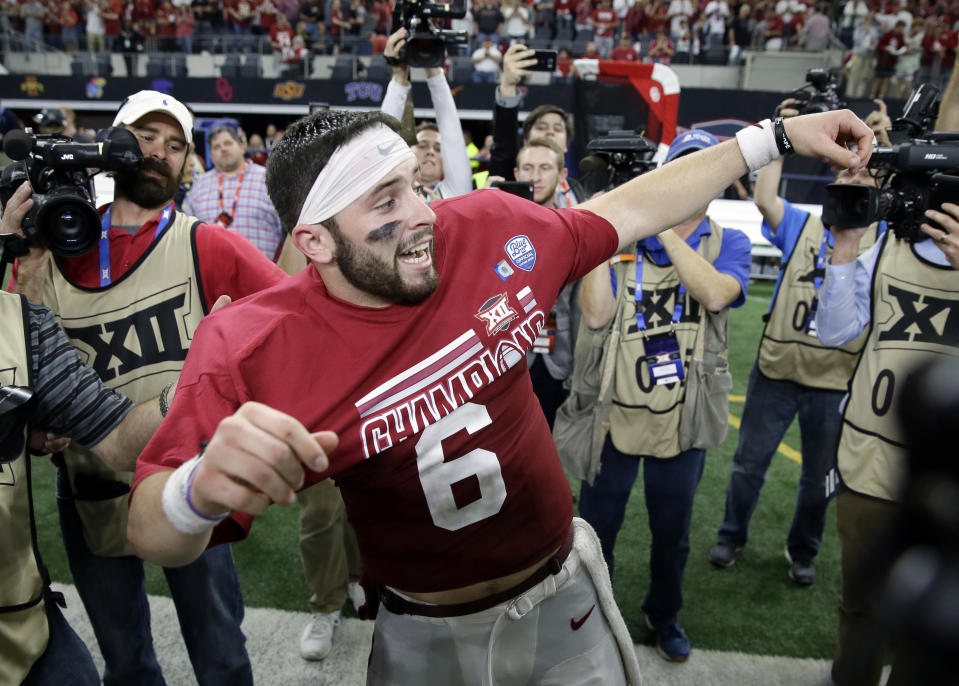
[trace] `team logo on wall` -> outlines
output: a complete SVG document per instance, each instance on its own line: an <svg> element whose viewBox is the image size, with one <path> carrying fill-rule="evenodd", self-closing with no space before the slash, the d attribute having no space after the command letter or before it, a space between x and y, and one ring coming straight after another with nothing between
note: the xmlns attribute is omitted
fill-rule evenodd
<svg viewBox="0 0 959 686"><path fill-rule="evenodd" d="M106 83L106 79L102 77L92 77L87 83L85 87L85 94L88 99L102 99L103 97Z"/></svg>
<svg viewBox="0 0 959 686"><path fill-rule="evenodd" d="M305 84L293 81L286 81L275 85L273 93L273 97L286 101L301 99L305 91Z"/></svg>
<svg viewBox="0 0 959 686"><path fill-rule="evenodd" d="M511 322L519 316L509 305L507 295L504 293L493 297L486 301L475 316L486 324L486 332L488 336L506 330Z"/></svg>
<svg viewBox="0 0 959 686"><path fill-rule="evenodd" d="M512 263L518 268L525 271L531 271L534 266L536 258L536 252L529 238L523 234L510 239L505 246L506 253Z"/></svg>
<svg viewBox="0 0 959 686"><path fill-rule="evenodd" d="M41 95L45 89L43 84L39 82L36 76L27 76L20 86L20 90L29 96L34 97Z"/></svg>

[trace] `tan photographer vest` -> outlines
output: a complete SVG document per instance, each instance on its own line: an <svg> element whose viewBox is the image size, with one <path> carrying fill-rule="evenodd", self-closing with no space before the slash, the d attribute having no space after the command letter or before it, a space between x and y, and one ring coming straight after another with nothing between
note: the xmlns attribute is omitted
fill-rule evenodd
<svg viewBox="0 0 959 686"><path fill-rule="evenodd" d="M849 386L849 399L845 409L838 453L838 465L843 484L857 493L891 501L897 500L906 474L906 455L902 432L898 422L897 397L905 378L917 365L937 355L956 356L959 345L959 272L950 267L933 264L916 255L912 244L889 235L884 242L875 267L871 293L871 321L862 355Z"/></svg>
<svg viewBox="0 0 959 686"><path fill-rule="evenodd" d="M0 466L0 526L4 527L0 540L0 682L18 684L24 679L34 663L46 649L49 633L44 604L45 573L36 544L31 487L30 459L26 447L28 428L24 427L24 448L17 459ZM3 334L0 338L0 385L31 386L29 342L27 338L28 326L25 301L19 296L0 291L0 318Z"/></svg>
<svg viewBox="0 0 959 686"><path fill-rule="evenodd" d="M810 214L801 232L788 262L762 334L758 357L758 366L763 375L770 379L791 381L807 387L829 390L845 390L865 340L865 332L858 338L834 349L824 346L817 336L806 333L806 325L816 293L815 284L816 264L823 242L825 230L819 217ZM878 224L873 224L860 240L860 254L874 244L878 235ZM825 251L826 261L833 253L827 243ZM824 270L819 276L824 278Z"/></svg>
<svg viewBox="0 0 959 686"><path fill-rule="evenodd" d="M725 355L725 340L727 309L715 314L708 311L685 292L682 317L674 327L670 318L676 307L680 284L674 265L659 266L646 257L643 262L642 281L643 293L655 299L658 310L654 319L646 312L646 333L638 329L636 315L636 275L634 262L620 262L613 266L620 289L626 288L625 298L618 301L623 310L620 326L620 343L617 350L613 386L613 403L609 419L611 440L617 449L627 454L667 458L677 456L686 446L680 446L681 420L690 370L690 363L700 338L706 336L707 329L718 332L723 341L721 354ZM652 381L645 357L644 337L671 332L676 336L684 372L683 383L659 385ZM710 220L711 234L702 236L696 252L711 263L718 257L722 243L723 228Z"/></svg>
<svg viewBox="0 0 959 686"><path fill-rule="evenodd" d="M76 286L51 259L43 301L57 316L61 326L86 363L94 369L105 384L139 403L157 396L166 383L178 377L195 330L206 311L195 255L193 233L197 220L177 212L170 226L125 274L107 286L94 288ZM93 454L77 446L71 446L64 454L66 471L82 524L85 541L94 555L113 556L133 554L126 536L128 494L133 472L117 472L110 469Z"/></svg>

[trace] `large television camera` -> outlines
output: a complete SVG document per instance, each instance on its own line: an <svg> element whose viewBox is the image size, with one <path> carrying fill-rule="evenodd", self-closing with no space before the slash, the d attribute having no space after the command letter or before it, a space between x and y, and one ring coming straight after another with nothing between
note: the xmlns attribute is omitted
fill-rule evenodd
<svg viewBox="0 0 959 686"><path fill-rule="evenodd" d="M57 256L72 257L84 254L96 245L101 233L101 221L94 202L91 168L99 170L135 170L142 160L139 144L131 132L122 128L107 129L101 143L77 143L70 138L56 135L34 135L30 129L9 131L3 139L3 150L14 162L6 166L0 174L0 205L5 210L11 196L24 181L30 181L34 204L24 217L20 225L26 237L10 236L5 238L5 254L10 253L16 256L25 254L32 243L44 246Z"/></svg>
<svg viewBox="0 0 959 686"><path fill-rule="evenodd" d="M826 112L845 108L846 104L843 100L845 89L845 82L841 73L830 69L818 68L809 70L806 74L806 85L794 91L790 95L795 101L794 107L802 114Z"/></svg>
<svg viewBox="0 0 959 686"><path fill-rule="evenodd" d="M938 111L939 91L934 86L923 84L917 88L907 102L902 116L894 122L889 138L900 141L890 147L879 147L874 150L867 166L873 170L878 183L877 187L859 184L829 184L822 217L824 224L854 227L866 226L884 218L897 237L913 242L927 238L919 227L924 223L936 226L935 222L925 217L926 209L940 209L943 202L955 202L959 195L959 132L930 133Z"/></svg>
<svg viewBox="0 0 959 686"><path fill-rule="evenodd" d="M447 43L465 43L468 39L466 32L438 28L434 23L434 19L461 19L467 14L465 0L456 0L446 3L437 3L426 0L399 0L394 9L391 33L403 28L407 30L406 44L399 50L398 61L413 67L441 67L445 60Z"/></svg>
<svg viewBox="0 0 959 686"><path fill-rule="evenodd" d="M656 145L643 136L633 131L623 130L614 130L605 135L593 139L586 146L587 155L580 160L579 167L583 175L582 184L590 194L602 190L610 190L636 177L657 167L657 163L652 159L657 149Z"/></svg>

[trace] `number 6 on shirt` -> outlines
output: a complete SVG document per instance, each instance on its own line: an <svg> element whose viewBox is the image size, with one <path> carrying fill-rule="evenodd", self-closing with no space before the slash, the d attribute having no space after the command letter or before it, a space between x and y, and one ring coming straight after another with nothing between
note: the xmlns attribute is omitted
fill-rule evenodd
<svg viewBox="0 0 959 686"><path fill-rule="evenodd" d="M449 462L444 461L442 441L465 429L471 435L491 424L491 419L485 406L467 402L455 411L425 429L416 445L417 463L421 482L434 524L441 528L454 531L496 514L501 508L506 496L506 491L498 459L495 453L482 449L475 449ZM475 475L478 480L481 497L461 508L456 505L452 489L453 484Z"/></svg>

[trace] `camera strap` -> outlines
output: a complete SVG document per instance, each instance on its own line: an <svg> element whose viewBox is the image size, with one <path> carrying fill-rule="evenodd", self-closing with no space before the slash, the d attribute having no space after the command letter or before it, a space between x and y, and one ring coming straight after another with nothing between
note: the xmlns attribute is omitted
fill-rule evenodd
<svg viewBox="0 0 959 686"><path fill-rule="evenodd" d="M638 249L635 264L635 288L634 292L637 329L645 335L646 325L643 309L643 300L644 296L643 287L643 266L644 258L642 253ZM685 285L680 281L678 294L675 302L671 320L671 323L674 327L681 319L683 312L686 290Z"/></svg>
<svg viewBox="0 0 959 686"><path fill-rule="evenodd" d="M99 243L99 263L100 287L106 287L112 283L112 276L110 258L109 231L111 227L111 206L107 209L102 218L102 228ZM152 240L156 241L171 224L174 214L174 203L172 202L163 209Z"/></svg>
<svg viewBox="0 0 959 686"><path fill-rule="evenodd" d="M227 215L231 224L234 217L242 184L247 165L244 163L243 167L239 172L231 210ZM220 210L220 215L222 218L226 211L224 206L223 189L223 174L218 171L218 199Z"/></svg>

